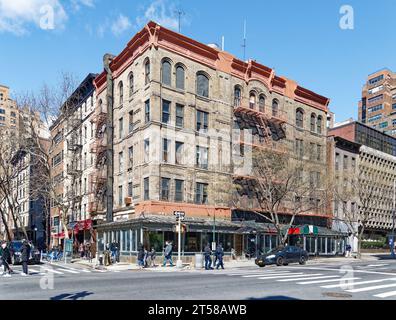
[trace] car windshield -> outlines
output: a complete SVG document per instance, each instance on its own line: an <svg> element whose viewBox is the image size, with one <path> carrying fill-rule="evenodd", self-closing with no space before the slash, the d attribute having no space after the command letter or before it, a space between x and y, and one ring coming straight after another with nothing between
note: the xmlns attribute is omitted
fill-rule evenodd
<svg viewBox="0 0 396 320"><path fill-rule="evenodd" d="M272 249L267 252L269 254L273 254L283 251L284 248L282 247L279 247Z"/></svg>

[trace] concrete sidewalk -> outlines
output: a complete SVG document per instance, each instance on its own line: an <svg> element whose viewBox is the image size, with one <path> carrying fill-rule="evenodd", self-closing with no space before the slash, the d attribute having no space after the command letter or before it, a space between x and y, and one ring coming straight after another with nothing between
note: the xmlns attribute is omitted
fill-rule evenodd
<svg viewBox="0 0 396 320"><path fill-rule="evenodd" d="M197 270L193 264L184 264L182 268L170 267L168 266L163 268L161 264L157 264L156 267L146 268L142 268L135 264L122 262L108 266L100 266L94 262L96 261L91 262L81 259L76 259L71 262L84 267L120 271L129 271L127 270L136 271L147 271L170 272ZM374 253L362 253L361 258L348 257L340 256L336 257L332 256L324 256L312 257L308 260L307 265L320 264L324 263L328 264L344 262L345 263L354 263L376 261L390 259L390 255ZM254 267L255 265L254 259L237 259L239 260L225 261L224 263L227 269Z"/></svg>

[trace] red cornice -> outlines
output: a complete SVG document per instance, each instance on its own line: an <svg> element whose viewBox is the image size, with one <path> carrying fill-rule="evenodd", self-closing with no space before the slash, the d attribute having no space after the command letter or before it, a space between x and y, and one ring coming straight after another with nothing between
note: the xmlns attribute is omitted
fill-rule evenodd
<svg viewBox="0 0 396 320"><path fill-rule="evenodd" d="M189 59L199 62L213 69L228 73L243 80L247 83L253 80L261 81L270 91L274 91L282 95L286 95L290 98L303 103L327 112L328 111L329 99L297 85L296 89L289 87L290 81L284 78L275 75L274 70L270 68L253 61L245 62L225 52L220 51L180 34L165 28L151 21L138 33L128 42L127 46L112 62L110 66L116 77L132 64L134 60L152 46L156 48L160 47L164 49L186 57ZM94 81L98 94L105 89L106 75L103 71Z"/></svg>

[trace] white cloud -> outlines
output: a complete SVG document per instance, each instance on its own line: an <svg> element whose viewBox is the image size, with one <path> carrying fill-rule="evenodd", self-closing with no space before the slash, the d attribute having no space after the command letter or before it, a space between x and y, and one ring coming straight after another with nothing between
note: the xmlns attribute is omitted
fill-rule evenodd
<svg viewBox="0 0 396 320"><path fill-rule="evenodd" d="M46 29L62 29L68 17L62 5L59 0L0 0L0 32L9 32L18 35L23 35L28 33L28 25L34 25L38 27L43 27L43 19L47 19L47 16L50 12L50 20L53 20L50 28Z"/></svg>
<svg viewBox="0 0 396 320"><path fill-rule="evenodd" d="M95 7L95 3L94 5L95 0L71 0L72 9L75 11L79 11L82 5L83 6L89 7L91 8Z"/></svg>
<svg viewBox="0 0 396 320"><path fill-rule="evenodd" d="M111 29L114 35L118 36L127 30L130 29L132 25L128 17L124 16L125 15L120 14L116 20L113 23L111 27Z"/></svg>
<svg viewBox="0 0 396 320"><path fill-rule="evenodd" d="M136 18L136 23L140 26L144 25L151 20L163 26L174 30L178 30L179 23L178 20L177 8L175 4L167 0L154 0L145 10L144 14ZM182 22L184 24L189 24L189 21L183 15Z"/></svg>

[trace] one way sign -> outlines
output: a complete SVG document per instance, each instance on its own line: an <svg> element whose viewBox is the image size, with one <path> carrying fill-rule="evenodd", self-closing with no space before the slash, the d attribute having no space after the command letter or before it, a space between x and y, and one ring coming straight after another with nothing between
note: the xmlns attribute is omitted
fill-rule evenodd
<svg viewBox="0 0 396 320"><path fill-rule="evenodd" d="M174 211L174 215L175 215L177 219L184 220L185 214L185 212L179 211Z"/></svg>

